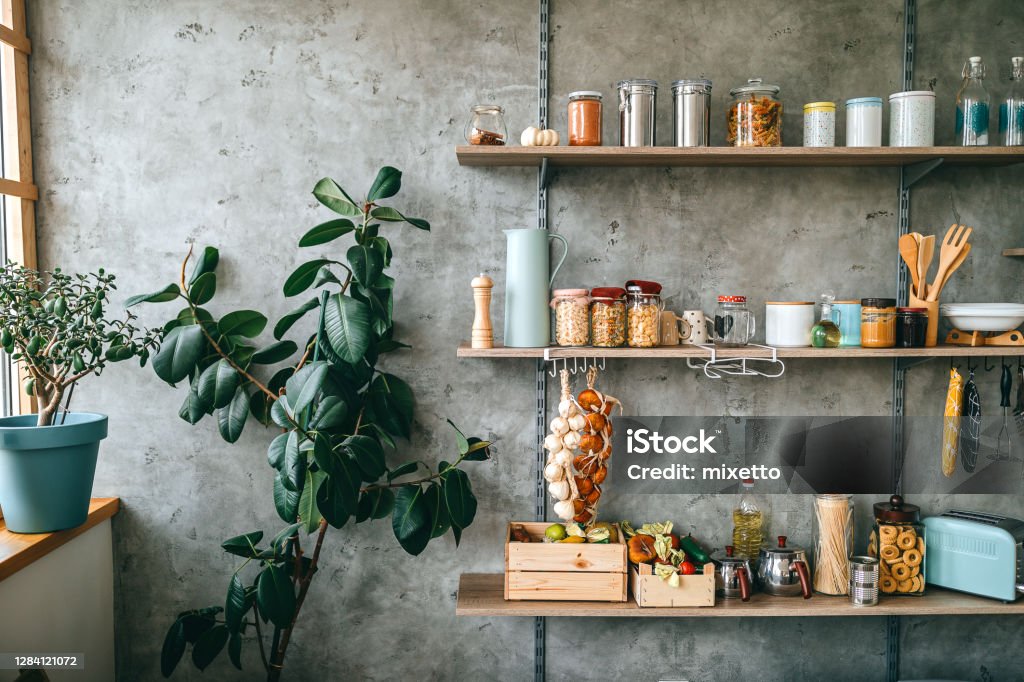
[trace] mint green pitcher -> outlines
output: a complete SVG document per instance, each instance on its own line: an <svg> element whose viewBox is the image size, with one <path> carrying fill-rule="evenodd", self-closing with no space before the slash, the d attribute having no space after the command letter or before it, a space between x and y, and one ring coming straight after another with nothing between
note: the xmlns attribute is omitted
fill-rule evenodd
<svg viewBox="0 0 1024 682"><path fill-rule="evenodd" d="M550 344L550 319L549 298L551 285L568 252L568 242L560 235L536 228L503 230L507 237L507 253L504 332L504 346L509 347L544 347ZM553 239L560 241L565 249L553 270L549 273L549 241Z"/></svg>

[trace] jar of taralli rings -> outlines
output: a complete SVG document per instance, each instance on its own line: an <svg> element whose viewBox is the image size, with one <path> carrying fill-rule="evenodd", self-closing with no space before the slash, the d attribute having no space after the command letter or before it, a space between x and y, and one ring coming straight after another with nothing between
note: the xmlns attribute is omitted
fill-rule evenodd
<svg viewBox="0 0 1024 682"><path fill-rule="evenodd" d="M660 344L660 317L664 307L660 295L662 286L658 283L649 281L631 280L626 284L627 298L627 342L629 346L644 348L655 347Z"/></svg>
<svg viewBox="0 0 1024 682"><path fill-rule="evenodd" d="M923 524L920 518L920 508L916 505L906 504L901 496L893 495L889 501L874 504L875 523L869 541L869 555L879 558L879 590L884 595L899 595L922 596L925 591L925 563L926 547Z"/></svg>
<svg viewBox="0 0 1024 682"><path fill-rule="evenodd" d="M589 316L589 298L587 289L555 289L553 293L551 305L555 312L555 341L560 346L587 346L590 341Z"/></svg>
<svg viewBox="0 0 1024 682"><path fill-rule="evenodd" d="M591 317L591 344L596 347L619 347L626 344L626 312L625 289L617 287L601 287L592 289L590 293L591 301L590 313Z"/></svg>

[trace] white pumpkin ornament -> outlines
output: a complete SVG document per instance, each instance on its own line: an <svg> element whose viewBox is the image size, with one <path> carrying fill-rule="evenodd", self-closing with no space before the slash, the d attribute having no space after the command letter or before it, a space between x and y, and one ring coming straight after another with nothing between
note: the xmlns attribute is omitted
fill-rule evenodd
<svg viewBox="0 0 1024 682"><path fill-rule="evenodd" d="M557 146L559 143L559 135L557 131L550 129L540 129L534 126L530 126L522 132L520 140L522 146Z"/></svg>

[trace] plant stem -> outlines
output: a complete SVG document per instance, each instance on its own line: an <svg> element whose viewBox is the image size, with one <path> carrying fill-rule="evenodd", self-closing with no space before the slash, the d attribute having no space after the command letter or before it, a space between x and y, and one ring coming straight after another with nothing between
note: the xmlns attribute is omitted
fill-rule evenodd
<svg viewBox="0 0 1024 682"><path fill-rule="evenodd" d="M269 668L264 646L263 638L260 623L260 617L258 607L258 603L254 602L253 606L255 626L261 659L266 672Z"/></svg>

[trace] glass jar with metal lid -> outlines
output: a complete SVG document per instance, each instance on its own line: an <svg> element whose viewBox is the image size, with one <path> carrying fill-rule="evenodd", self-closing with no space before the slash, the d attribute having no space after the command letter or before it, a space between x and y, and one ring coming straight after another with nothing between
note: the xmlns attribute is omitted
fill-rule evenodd
<svg viewBox="0 0 1024 682"><path fill-rule="evenodd" d="M781 89L776 85L764 84L761 78L753 78L748 80L747 84L730 90L733 101L729 109L727 131L727 143L734 146L775 147L782 146L782 104L777 97Z"/></svg>
<svg viewBox="0 0 1024 682"><path fill-rule="evenodd" d="M507 137L507 130L504 118L504 110L501 106L493 104L479 104L471 107L471 118L466 127L465 136L470 145L501 146L506 145Z"/></svg>
<svg viewBox="0 0 1024 682"><path fill-rule="evenodd" d="M618 82L616 88L618 94L619 112L619 145L629 147L656 146L656 132L655 123L657 81L648 79L626 79Z"/></svg>
<svg viewBox="0 0 1024 682"><path fill-rule="evenodd" d="M550 306L555 310L555 335L556 343L560 346L587 346L590 341L589 316L589 298L587 289L557 289L552 292L553 296Z"/></svg>
<svg viewBox="0 0 1024 682"><path fill-rule="evenodd" d="M596 347L619 347L626 344L626 290L619 287L600 287L591 289L591 329L592 345Z"/></svg>
<svg viewBox="0 0 1024 682"><path fill-rule="evenodd" d="M575 91L568 94L568 142L570 146L602 146L602 93L595 91Z"/></svg>
<svg viewBox="0 0 1024 682"><path fill-rule="evenodd" d="M629 346L645 348L654 347L660 345L660 323L661 313L664 308L660 295L662 288L660 284L656 282L636 280L626 282L627 300L627 342Z"/></svg>
<svg viewBox="0 0 1024 682"><path fill-rule="evenodd" d="M704 79L683 79L672 82L673 108L673 145L677 147L709 146L710 101L712 81Z"/></svg>
<svg viewBox="0 0 1024 682"><path fill-rule="evenodd" d="M869 541L868 554L879 559L879 588L884 595L899 595L922 596L925 591L925 561L926 547L924 527L920 517L920 506L905 503L901 496L893 495L887 502L874 503L874 525Z"/></svg>
<svg viewBox="0 0 1024 682"><path fill-rule="evenodd" d="M889 298L863 298L861 302L861 346L867 348L890 348L896 345L896 300Z"/></svg>

